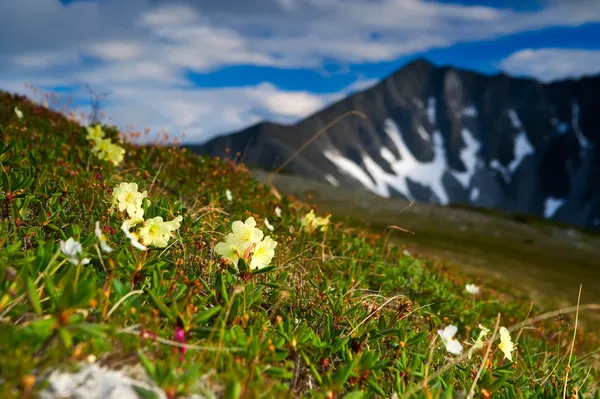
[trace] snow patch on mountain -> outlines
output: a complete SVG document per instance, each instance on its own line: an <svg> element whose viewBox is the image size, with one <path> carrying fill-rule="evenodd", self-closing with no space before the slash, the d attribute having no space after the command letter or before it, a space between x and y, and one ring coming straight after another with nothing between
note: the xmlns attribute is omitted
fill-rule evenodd
<svg viewBox="0 0 600 399"><path fill-rule="evenodd" d="M429 141L430 139L428 132L426 131L424 127L419 125L416 129L420 137L425 141Z"/></svg>
<svg viewBox="0 0 600 399"><path fill-rule="evenodd" d="M424 107L424 103L418 98L414 98L412 99L415 104L418 108L422 108Z"/></svg>
<svg viewBox="0 0 600 399"><path fill-rule="evenodd" d="M511 108L511 109L508 110L508 115L514 128L521 130L522 128L522 124L515 110Z"/></svg>
<svg viewBox="0 0 600 399"><path fill-rule="evenodd" d="M566 134L570 125L566 122L562 122L558 120L559 119L553 117L552 119L551 117L551 123L556 129L559 134L562 135Z"/></svg>
<svg viewBox="0 0 600 399"><path fill-rule="evenodd" d="M474 202L475 201L479 198L480 192L479 188L475 187L473 188L472 188L469 195L469 199Z"/></svg>
<svg viewBox="0 0 600 399"><path fill-rule="evenodd" d="M358 165L349 159L340 154L336 149L332 150L325 150L323 153L324 156L337 166L340 172L355 179L368 189L383 196L386 196L382 193L378 193L376 185L368 174Z"/></svg>
<svg viewBox="0 0 600 399"><path fill-rule="evenodd" d="M565 201L564 199L556 198L550 196L548 197L547 197L544 203L544 217L548 219L549 218L553 217L557 210L563 205Z"/></svg>
<svg viewBox="0 0 600 399"><path fill-rule="evenodd" d="M436 99L433 97L429 97L428 102L427 110L427 114L428 120L431 125L434 125L436 121Z"/></svg>
<svg viewBox="0 0 600 399"><path fill-rule="evenodd" d="M511 173L515 173L514 172L524 158L529 155L534 153L535 151L533 147L527 137L525 131L521 131L517 136L515 140L514 156L515 158L509 163L508 167Z"/></svg>
<svg viewBox="0 0 600 399"><path fill-rule="evenodd" d="M477 117L478 115L478 113L475 107L471 105L464 108L462 112L462 115L466 117Z"/></svg>
<svg viewBox="0 0 600 399"><path fill-rule="evenodd" d="M520 130L515 140L514 153L514 159L509 163L508 168L511 173L511 178L514 172L525 157L535 152L534 148L528 139L526 133L523 129L523 125L514 109L510 109L508 112L508 115L514 128Z"/></svg>
<svg viewBox="0 0 600 399"><path fill-rule="evenodd" d="M506 183L510 183L511 177L509 170L505 167L496 159L492 159L489 166L500 173Z"/></svg>
<svg viewBox="0 0 600 399"><path fill-rule="evenodd" d="M335 177L330 174L326 174L324 177L329 183L336 187L339 187L340 183L339 182Z"/></svg>
<svg viewBox="0 0 600 399"><path fill-rule="evenodd" d="M465 146L460 151L459 157L465 166L466 170L465 172L452 171L452 173L457 180L461 183L463 187L468 188L471 180L475 172L477 164L477 154L481 146L481 144L474 137L468 129L463 128L461 131L462 136Z"/></svg>
<svg viewBox="0 0 600 399"><path fill-rule="evenodd" d="M580 155L583 156L586 149L591 148L591 145L583 133L581 129L579 124L580 110L579 105L577 100L572 100L572 120L571 125L578 141L581 147Z"/></svg>
<svg viewBox="0 0 600 399"><path fill-rule="evenodd" d="M433 134L434 158L431 162L423 163L419 162L412 154L404 142L398 127L393 120L387 118L384 123L384 129L386 133L391 139L400 155L400 159L396 159L389 163L396 174L395 187L406 185L405 178L408 177L412 180L430 188L434 193L442 204L447 204L449 200L442 183L442 177L447 168L447 162L441 134L436 130ZM408 197L412 197L409 192L398 189ZM404 181L399 185L397 181Z"/></svg>

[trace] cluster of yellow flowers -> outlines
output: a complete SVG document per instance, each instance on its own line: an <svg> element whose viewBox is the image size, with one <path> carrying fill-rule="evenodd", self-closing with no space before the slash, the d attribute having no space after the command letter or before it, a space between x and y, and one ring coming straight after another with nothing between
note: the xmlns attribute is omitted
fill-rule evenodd
<svg viewBox="0 0 600 399"><path fill-rule="evenodd" d="M182 220L183 219L181 215L170 221L163 221L162 217L158 216L144 221L144 210L142 206L145 199L149 203L147 191L139 192L137 183L122 183L113 189L113 208L115 207L122 212L126 212L129 218L123 221L121 229L130 240L133 246L142 250L146 250L149 245L161 248L166 247L173 232L179 228ZM131 232L131 229L139 224L143 224L135 232Z"/></svg>
<svg viewBox="0 0 600 399"><path fill-rule="evenodd" d="M85 138L94 142L94 146L91 151L98 156L99 159L111 162L115 165L118 165L124 159L125 149L117 144L113 143L110 138L105 138L105 134L100 125L96 125L94 128L90 127L86 127L88 134Z"/></svg>
<svg viewBox="0 0 600 399"><path fill-rule="evenodd" d="M252 217L250 217L244 222L238 220L232 223L232 232L227 235L224 241L217 244L214 249L216 253L236 267L240 258L244 260L251 271L263 268L269 265L275 253L274 250L277 244L270 236L265 237L262 231L256 227L256 220Z"/></svg>
<svg viewBox="0 0 600 399"><path fill-rule="evenodd" d="M324 231L328 228L329 223L330 215L324 218L316 216L313 210L311 208L310 212L305 215L301 220L301 225L303 230L307 232L311 233L317 230Z"/></svg>

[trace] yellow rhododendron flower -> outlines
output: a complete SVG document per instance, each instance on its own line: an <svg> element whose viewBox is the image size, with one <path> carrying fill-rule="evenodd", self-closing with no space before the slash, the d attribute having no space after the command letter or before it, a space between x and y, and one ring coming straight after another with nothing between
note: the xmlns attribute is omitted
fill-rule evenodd
<svg viewBox="0 0 600 399"><path fill-rule="evenodd" d="M237 267L239 259L242 258L247 262L250 270L260 269L269 265L274 255L274 250L277 244L270 236L264 238L264 234L260 229L256 228L256 222L253 217L249 217L245 222L235 221L232 224L232 232L227 235L224 241L218 243L214 248L214 252L229 262L234 266ZM250 258L249 254L252 254Z"/></svg>
<svg viewBox="0 0 600 399"><path fill-rule="evenodd" d="M278 243L268 236L258 243L257 243L253 251L249 265L250 270L254 270L263 268L269 265L271 261L275 254L274 250Z"/></svg>
<svg viewBox="0 0 600 399"><path fill-rule="evenodd" d="M501 327L500 330L501 343L498 346L504 354L504 358L512 362L512 352L514 349L514 345L511 339L509 331L505 327Z"/></svg>
<svg viewBox="0 0 600 399"><path fill-rule="evenodd" d="M148 248L140 243L138 237L136 233L130 231L131 227L143 221L139 219L127 219L122 223L121 230L125 233L126 237L130 240L131 244L136 248L144 251L148 249Z"/></svg>
<svg viewBox="0 0 600 399"><path fill-rule="evenodd" d="M138 185L135 183L121 183L113 189L113 206L116 202L120 212L126 211L131 219L143 219L144 211L142 207L143 199L148 197L147 191L138 192Z"/></svg>
<svg viewBox="0 0 600 399"><path fill-rule="evenodd" d="M256 220L252 217L248 217L245 222L237 221L232 222L232 230L237 239L241 241L244 245L244 251L251 245L257 243L263 239L264 233L260 229L256 228Z"/></svg>
<svg viewBox="0 0 600 399"><path fill-rule="evenodd" d="M92 153L96 154L96 156L100 159L104 160L106 152L107 152L109 148L112 143L109 137L105 139L99 139L95 141L95 145L92 149Z"/></svg>
<svg viewBox="0 0 600 399"><path fill-rule="evenodd" d="M237 266L238 261L240 257L244 255L245 248L243 243L233 233L229 233L226 237L225 242L219 242L214 248L215 253L217 254L235 266Z"/></svg>
<svg viewBox="0 0 600 399"><path fill-rule="evenodd" d="M118 145L110 142L104 153L104 160L108 161L116 165L123 161L125 152L124 148Z"/></svg>
<svg viewBox="0 0 600 399"><path fill-rule="evenodd" d="M162 248L166 247L171 236L171 232L179 228L182 217L180 216L169 222L164 222L161 216L146 220L144 226L140 228L138 232L143 244L147 246L152 245L156 247Z"/></svg>
<svg viewBox="0 0 600 399"><path fill-rule="evenodd" d="M94 141L96 143L105 138L105 134L100 125L99 124L94 127L89 127L89 125L86 129L88 133L86 137L86 139Z"/></svg>
<svg viewBox="0 0 600 399"><path fill-rule="evenodd" d="M329 224L330 215L324 218L316 216L314 213L314 210L311 209L309 213L305 214L305 215L301 220L301 225L305 232L313 232L320 227L320 231L325 231Z"/></svg>

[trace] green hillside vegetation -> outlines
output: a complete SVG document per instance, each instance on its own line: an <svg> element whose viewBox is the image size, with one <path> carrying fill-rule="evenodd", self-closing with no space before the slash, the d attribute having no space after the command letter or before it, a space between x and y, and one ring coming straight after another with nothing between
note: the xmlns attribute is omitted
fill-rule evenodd
<svg viewBox="0 0 600 399"><path fill-rule="evenodd" d="M73 370L90 362L114 369L141 363L149 379L169 397L268 398L310 397L321 398L451 398L455 397L500 398L600 398L597 336L575 328L575 309L546 314L489 286L472 295L465 288L471 281L459 273L432 268L429 263L403 254L401 249L386 245L386 236L334 222L310 205L280 195L270 186L255 181L243 165L192 155L175 145L132 145L133 132L121 142L115 129L104 125L90 130L24 98L0 92L0 398L28 398L45 389L49 369ZM140 397L154 397L152 391L140 391Z"/></svg>

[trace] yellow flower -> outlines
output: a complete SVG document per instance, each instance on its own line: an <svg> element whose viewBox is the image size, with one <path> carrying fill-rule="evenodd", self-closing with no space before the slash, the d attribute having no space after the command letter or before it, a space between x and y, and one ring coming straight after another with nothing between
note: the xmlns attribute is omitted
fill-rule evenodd
<svg viewBox="0 0 600 399"><path fill-rule="evenodd" d="M92 153L96 154L96 155L99 159L103 160L106 158L106 154L109 148L112 144L112 143L109 137L105 139L99 139L95 141L95 145L92 149Z"/></svg>
<svg viewBox="0 0 600 399"><path fill-rule="evenodd" d="M329 220L331 215L329 215L325 218L319 217L314 214L314 210L311 209L309 213L305 214L305 215L301 220L301 225L304 231L309 232L314 232L319 226L321 231L325 231L329 224Z"/></svg>
<svg viewBox="0 0 600 399"><path fill-rule="evenodd" d="M116 165L117 165L124 160L125 149L117 144L109 143L104 153L104 159Z"/></svg>
<svg viewBox="0 0 600 399"><path fill-rule="evenodd" d="M274 250L277 245L277 242L273 240L269 235L261 241L257 243L254 249L249 265L250 270L260 269L268 266L275 254Z"/></svg>
<svg viewBox="0 0 600 399"><path fill-rule="evenodd" d="M223 242L219 242L214 248L214 252L229 262L236 267L240 258L244 258L248 264L250 270L263 268L269 264L274 255L274 250L277 244L270 236L264 238L264 234L260 229L256 228L256 222L253 217L249 217L245 222L235 220L232 224L232 233L228 234ZM252 255L248 261L248 257L251 252Z"/></svg>
<svg viewBox="0 0 600 399"><path fill-rule="evenodd" d="M86 129L88 133L86 137L86 139L91 140L97 143L105 137L105 134L102 129L100 125L99 124L94 127L93 128L88 126Z"/></svg>
<svg viewBox="0 0 600 399"><path fill-rule="evenodd" d="M130 232L130 228L142 221L143 220L137 219L127 219L122 223L121 229L134 247L144 251L148 249L147 247L143 245L139 242L137 234L133 232Z"/></svg>
<svg viewBox="0 0 600 399"><path fill-rule="evenodd" d="M262 240L264 235L262 231L256 227L256 220L252 217L248 217L245 222L237 221L232 222L232 230L237 239L241 241L244 246L243 250L245 251L250 245L255 244Z"/></svg>
<svg viewBox="0 0 600 399"><path fill-rule="evenodd" d="M113 204L117 203L119 211L126 211L131 219L143 219L144 211L142 207L143 199L148 197L147 191L138 192L138 185L135 183L120 183L113 191Z"/></svg>
<svg viewBox="0 0 600 399"><path fill-rule="evenodd" d="M504 358L512 362L512 353L511 353L514 349L514 345L511 339L509 331L505 327L501 327L500 330L501 343L498 346L504 354Z"/></svg>
<svg viewBox="0 0 600 399"><path fill-rule="evenodd" d="M147 220L144 225L144 226L139 229L139 234L144 245L151 245L162 248L166 247L171 236L171 232L179 228L182 217L178 216L175 220L168 222L163 221L162 217L158 216Z"/></svg>
<svg viewBox="0 0 600 399"><path fill-rule="evenodd" d="M225 242L220 242L216 245L214 249L215 253L228 261L236 267L240 257L244 255L244 245L233 233L229 233L226 237Z"/></svg>

